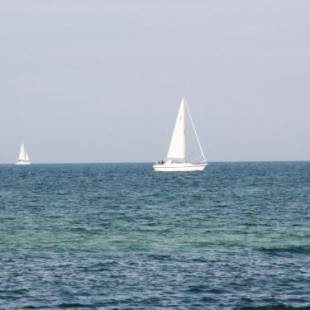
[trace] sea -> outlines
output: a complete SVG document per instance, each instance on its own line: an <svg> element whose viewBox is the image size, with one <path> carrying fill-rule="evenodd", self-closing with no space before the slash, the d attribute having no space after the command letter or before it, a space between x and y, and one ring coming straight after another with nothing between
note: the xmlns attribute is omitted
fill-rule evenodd
<svg viewBox="0 0 310 310"><path fill-rule="evenodd" d="M310 309L310 162L245 162L241 163L211 163L203 173L154 173L151 164L67 164L20 166L0 165L0 309Z"/></svg>

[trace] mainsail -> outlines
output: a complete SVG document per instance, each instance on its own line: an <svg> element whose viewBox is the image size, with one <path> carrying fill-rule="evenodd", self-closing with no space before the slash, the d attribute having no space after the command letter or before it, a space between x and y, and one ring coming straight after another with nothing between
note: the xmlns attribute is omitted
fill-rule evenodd
<svg viewBox="0 0 310 310"><path fill-rule="evenodd" d="M186 103L185 98L182 98L182 100L177 117L175 125L170 144L167 156L167 161L181 162L185 162L186 152L186 145L185 124L185 115Z"/></svg>

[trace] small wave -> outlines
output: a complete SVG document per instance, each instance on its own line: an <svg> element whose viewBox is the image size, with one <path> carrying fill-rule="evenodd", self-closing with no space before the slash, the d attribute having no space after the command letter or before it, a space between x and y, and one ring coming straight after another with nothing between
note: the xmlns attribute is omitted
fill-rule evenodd
<svg viewBox="0 0 310 310"><path fill-rule="evenodd" d="M142 302L144 305L153 306L159 306L160 302L161 302L161 298L158 296L153 296L142 300Z"/></svg>
<svg viewBox="0 0 310 310"><path fill-rule="evenodd" d="M148 257L149 259L162 261L166 260L170 260L171 258L171 256L170 255L158 254L149 254Z"/></svg>
<svg viewBox="0 0 310 310"><path fill-rule="evenodd" d="M208 287L204 285L192 285L194 286L190 286L188 290L189 292L194 293L199 293L206 292L207 289L208 291Z"/></svg>
<svg viewBox="0 0 310 310"><path fill-rule="evenodd" d="M69 229L71 232L85 234L95 234L100 233L103 231L100 229L89 228L81 227L73 227Z"/></svg>
<svg viewBox="0 0 310 310"><path fill-rule="evenodd" d="M6 294L12 296L21 295L25 295L23 294L29 293L28 289L14 289L12 290L0 290L1 295L2 294Z"/></svg>
<svg viewBox="0 0 310 310"><path fill-rule="evenodd" d="M87 304L75 303L64 303L56 305L56 307L64 309L70 308L75 309L82 308L80 309L89 308L94 308L94 305Z"/></svg>
<svg viewBox="0 0 310 310"><path fill-rule="evenodd" d="M310 254L310 246L291 246L289 247L284 247L266 248L260 248L260 252L261 251L268 254L273 254L275 255L284 253L297 254Z"/></svg>
<svg viewBox="0 0 310 310"><path fill-rule="evenodd" d="M297 307L284 304L277 304L279 305L254 306L250 306L242 307L241 310L291 310L295 309L302 310L309 310L310 308L310 304L307 306L305 306Z"/></svg>
<svg viewBox="0 0 310 310"><path fill-rule="evenodd" d="M210 297L205 296L201 298L201 301L205 303L213 303L217 302L217 299Z"/></svg>
<svg viewBox="0 0 310 310"><path fill-rule="evenodd" d="M45 305L44 307L40 306L28 305L26 305L21 308L23 309L43 309L41 308L46 309L50 309L51 307Z"/></svg>
<svg viewBox="0 0 310 310"><path fill-rule="evenodd" d="M79 268L85 272L100 272L110 270L110 268L114 267L118 265L118 262L116 261L108 261L104 262L100 262L91 266L87 266L81 267Z"/></svg>

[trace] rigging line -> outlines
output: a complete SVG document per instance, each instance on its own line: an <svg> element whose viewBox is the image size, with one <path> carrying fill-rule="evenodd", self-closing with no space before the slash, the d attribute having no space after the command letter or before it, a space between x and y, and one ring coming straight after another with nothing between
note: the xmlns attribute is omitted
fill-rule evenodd
<svg viewBox="0 0 310 310"><path fill-rule="evenodd" d="M205 162L206 160L207 162L207 159L205 155L201 144L199 138L194 122L192 118L190 110L188 105L185 99L186 107L186 109L190 119L195 135L196 139L198 143L199 148L202 156Z"/></svg>

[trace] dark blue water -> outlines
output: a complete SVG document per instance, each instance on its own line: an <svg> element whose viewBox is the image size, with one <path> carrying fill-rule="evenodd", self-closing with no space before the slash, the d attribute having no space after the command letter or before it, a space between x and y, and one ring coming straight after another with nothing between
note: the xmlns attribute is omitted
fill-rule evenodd
<svg viewBox="0 0 310 310"><path fill-rule="evenodd" d="M310 162L288 163L211 163L205 173L191 174L168 174L154 173L148 164L60 165L35 165L28 167L0 166L0 309L43 309L47 308L100 309L271 309L310 307Z"/></svg>

